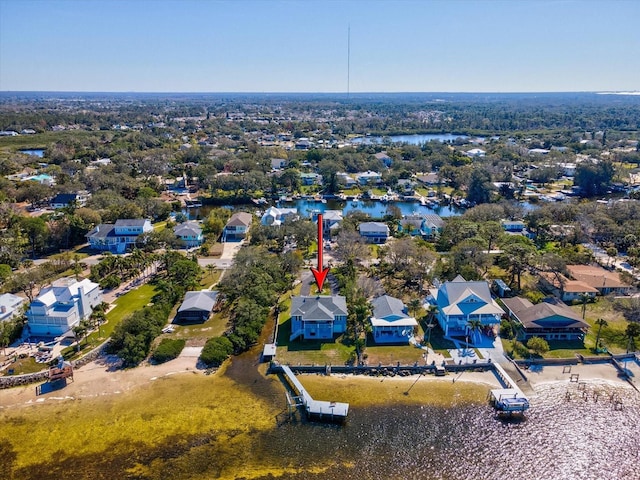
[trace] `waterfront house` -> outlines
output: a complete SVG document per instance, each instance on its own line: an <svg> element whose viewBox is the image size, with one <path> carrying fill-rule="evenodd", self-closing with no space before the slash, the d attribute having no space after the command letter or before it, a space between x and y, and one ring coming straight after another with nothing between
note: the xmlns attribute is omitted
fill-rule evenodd
<svg viewBox="0 0 640 480"><path fill-rule="evenodd" d="M279 208L272 206L266 210L261 219L261 225L270 226L279 226L287 220L291 220L297 218L298 213L296 208Z"/></svg>
<svg viewBox="0 0 640 480"><path fill-rule="evenodd" d="M539 272L540 283L546 290L552 293L564 302L570 302L582 300L584 298L591 300L595 298L598 293L597 289L581 281L568 279L564 274L556 274L552 272Z"/></svg>
<svg viewBox="0 0 640 480"><path fill-rule="evenodd" d="M429 173L416 175L416 179L423 184L429 186L433 186L438 185L442 182L437 172L431 172Z"/></svg>
<svg viewBox="0 0 640 480"><path fill-rule="evenodd" d="M551 298L534 305L528 299L520 297L502 299L510 317L518 324L518 338L524 342L533 337L539 337L549 340L583 340L589 325L561 301Z"/></svg>
<svg viewBox="0 0 640 480"><path fill-rule="evenodd" d="M430 289L426 300L429 306L435 307L437 311L436 316L445 336L464 336L469 334L469 328L468 321L477 320L481 323L483 330L488 332L498 325L504 312L492 297L487 281L467 281L459 274L454 280L445 282L441 284L437 283L435 288Z"/></svg>
<svg viewBox="0 0 640 480"><path fill-rule="evenodd" d="M348 313L345 296L332 295L334 296L297 296L292 298L291 305L291 332L290 341L300 337L306 340L311 339L315 340L322 339L332 339L334 335L346 332L346 321Z"/></svg>
<svg viewBox="0 0 640 480"><path fill-rule="evenodd" d="M306 186L317 185L322 185L322 175L316 173L310 172L301 172L300 175L302 185Z"/></svg>
<svg viewBox="0 0 640 480"><path fill-rule="evenodd" d="M26 313L28 321L28 329L31 336L42 336L53 337L67 335L71 329L90 316L96 306L102 302L102 293L98 284L86 279L79 281L71 277L56 280L52 285L41 290L38 296L34 299Z"/></svg>
<svg viewBox="0 0 640 480"><path fill-rule="evenodd" d="M199 247L203 242L203 238L202 228L195 222L185 222L174 226L174 234L183 244L187 248Z"/></svg>
<svg viewBox="0 0 640 480"><path fill-rule="evenodd" d="M385 243L389 236L389 228L387 224L382 222L364 222L359 225L359 230L360 236L364 238L368 243L382 244Z"/></svg>
<svg viewBox="0 0 640 480"><path fill-rule="evenodd" d="M332 234L335 230L339 228L342 223L343 219L342 210L326 210L323 214L323 234L327 240L331 238Z"/></svg>
<svg viewBox="0 0 640 480"><path fill-rule="evenodd" d="M607 270L599 266L585 265L567 265L567 270L574 279L584 283L598 290L601 295L615 294L622 295L628 295L633 288L621 281L619 273L614 271Z"/></svg>
<svg viewBox="0 0 640 480"><path fill-rule="evenodd" d="M444 224L443 218L436 214L423 214L421 215L409 215L403 218L399 223L399 231L407 233L412 236L421 236L423 239L431 241L435 240L441 234Z"/></svg>
<svg viewBox="0 0 640 480"><path fill-rule="evenodd" d="M372 315L370 319L372 330L372 336L376 344L403 343L408 343L414 332L418 324L415 318L408 315L406 311L406 307L401 300L387 295L383 295L374 299L371 303L373 308Z"/></svg>
<svg viewBox="0 0 640 480"><path fill-rule="evenodd" d="M22 306L25 301L25 299L16 295L9 293L4 294L0 295L0 322L8 320L19 314L22 310Z"/></svg>
<svg viewBox="0 0 640 480"><path fill-rule="evenodd" d="M175 319L176 322L191 323L199 323L207 321L216 306L218 299L218 291L190 291L185 293L185 297L177 312Z"/></svg>
<svg viewBox="0 0 640 480"><path fill-rule="evenodd" d="M369 171L357 173L355 176L358 183L362 186L370 185L374 185L378 184L382 182L382 176L379 172Z"/></svg>
<svg viewBox="0 0 640 480"><path fill-rule="evenodd" d="M337 172L336 176L340 184L344 185L346 188L350 188L356 185L357 181L350 175L345 172Z"/></svg>
<svg viewBox="0 0 640 480"><path fill-rule="evenodd" d="M100 224L90 231L86 236L91 248L95 250L121 254L125 252L129 248L134 247L140 235L144 233L151 232L153 228L150 221L145 219L119 219L113 224Z"/></svg>

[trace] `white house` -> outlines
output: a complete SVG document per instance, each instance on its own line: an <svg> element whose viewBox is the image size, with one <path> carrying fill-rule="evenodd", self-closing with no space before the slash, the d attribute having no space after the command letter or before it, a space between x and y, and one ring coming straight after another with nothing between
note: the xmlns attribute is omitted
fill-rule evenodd
<svg viewBox="0 0 640 480"><path fill-rule="evenodd" d="M288 219L293 219L297 217L298 213L296 208L279 208L272 206L266 210L261 219L261 225L272 226L279 226L283 223Z"/></svg>
<svg viewBox="0 0 640 480"><path fill-rule="evenodd" d="M291 333L290 340L293 340L301 336L304 339L332 339L334 334L339 334L346 331L346 321L348 313L345 296L301 296L293 297L291 303Z"/></svg>
<svg viewBox="0 0 640 480"><path fill-rule="evenodd" d="M27 327L31 336L41 336L54 337L63 335L79 324L83 320L89 317L96 305L102 303L102 293L98 284L85 279L78 281L71 277L67 277L56 281L50 286L43 289L31 304L26 314L28 320Z"/></svg>
<svg viewBox="0 0 640 480"><path fill-rule="evenodd" d="M469 322L478 320L482 326L482 330L488 331L500 323L502 315L505 313L492 297L490 292L489 285L486 281L467 281L459 274L454 280L446 282L430 290L426 300L428 304L437 308L437 319L446 336L463 336L468 335L470 331Z"/></svg>
<svg viewBox="0 0 640 480"><path fill-rule="evenodd" d="M413 336L414 329L418 324L415 318L407 315L405 306L401 300L387 295L384 295L376 298L372 301L373 311L370 320L372 328L372 335L375 343L379 344L400 343L408 343L410 338Z"/></svg>
<svg viewBox="0 0 640 480"><path fill-rule="evenodd" d="M483 157L487 154L486 153L485 151L479 148L475 148L465 152L465 155L471 158L478 158Z"/></svg>
<svg viewBox="0 0 640 480"><path fill-rule="evenodd" d="M91 248L100 251L108 251L112 253L123 253L129 248L135 245L138 238L141 234L154 230L149 220L141 219L118 219L115 224L101 224L97 226L86 235Z"/></svg>
<svg viewBox="0 0 640 480"><path fill-rule="evenodd" d="M382 175L377 172L368 170L370 171L356 173L356 179L359 184L363 186L368 185L372 185L377 184L382 182Z"/></svg>
<svg viewBox="0 0 640 480"><path fill-rule="evenodd" d="M23 304L25 300L18 296L9 293L4 294L0 295L0 322L11 319L19 313Z"/></svg>

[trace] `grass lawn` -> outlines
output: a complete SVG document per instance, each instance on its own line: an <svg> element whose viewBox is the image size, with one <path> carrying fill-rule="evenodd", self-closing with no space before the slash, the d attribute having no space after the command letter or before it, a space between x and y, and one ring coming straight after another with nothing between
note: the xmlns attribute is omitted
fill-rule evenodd
<svg viewBox="0 0 640 480"><path fill-rule="evenodd" d="M19 375L32 373L39 372L43 370L48 368L48 363L37 363L34 357L27 357L25 358L19 358L13 363L7 367L7 369L0 373L0 375L8 375L10 370L13 371L12 375Z"/></svg>
<svg viewBox="0 0 640 480"><path fill-rule="evenodd" d="M189 324L178 324L175 330L172 334L168 334L172 338L185 339L188 346L204 346L205 342L210 338L220 336L224 334L228 327L228 311L215 312L205 323ZM168 335L162 335L163 338Z"/></svg>
<svg viewBox="0 0 640 480"><path fill-rule="evenodd" d="M166 228L167 222L168 221L162 221L154 224L153 227L154 231L158 232L162 231Z"/></svg>
<svg viewBox="0 0 640 480"><path fill-rule="evenodd" d="M600 337L603 345L612 353L622 353L626 352L628 338L625 337L625 332L628 322L621 313L615 310L613 304L614 300L604 297L598 297L596 302L586 304L586 310L585 321L591 325L585 339L585 347L589 349L589 356L594 354L591 349L595 348L595 343L598 327L594 322L600 318L605 319L608 325L602 328ZM571 307L574 312L582 317L582 305L578 304Z"/></svg>
<svg viewBox="0 0 640 480"><path fill-rule="evenodd" d="M204 269L205 273L201 279L199 283L201 291L203 289L209 288L218 282L222 273L220 270L215 270L210 274L206 267Z"/></svg>
<svg viewBox="0 0 640 480"><path fill-rule="evenodd" d="M115 302L115 307L110 310L106 315L107 321L100 326L99 330L92 332L86 339L82 341L80 347L81 351L87 351L97 346L110 336L119 323L134 312L141 309L148 304L155 293L155 287L149 284L145 284L133 290L132 290L121 296ZM62 353L65 358L74 358L77 354L77 346L65 348Z"/></svg>
<svg viewBox="0 0 640 480"><path fill-rule="evenodd" d="M401 365L411 365L418 361L419 365L424 363L423 355L424 351L409 344L397 345L374 345L369 336L368 345L364 353L367 355L367 362L369 366L375 366L379 364L384 365L396 365L399 361Z"/></svg>

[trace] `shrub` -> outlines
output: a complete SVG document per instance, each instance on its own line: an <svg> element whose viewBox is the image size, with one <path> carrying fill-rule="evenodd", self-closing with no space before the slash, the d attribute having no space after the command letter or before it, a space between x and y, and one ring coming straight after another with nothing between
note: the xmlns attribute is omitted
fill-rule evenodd
<svg viewBox="0 0 640 480"><path fill-rule="evenodd" d="M200 355L200 359L206 366L218 366L226 360L233 351L234 349L233 345L229 339L225 337L213 337L207 341Z"/></svg>
<svg viewBox="0 0 640 480"><path fill-rule="evenodd" d="M549 346L548 342L544 339L540 337L531 337L527 343L527 347L533 351L536 355L540 356L549 351Z"/></svg>
<svg viewBox="0 0 640 480"><path fill-rule="evenodd" d="M152 355L153 360L158 363L163 363L173 359L177 358L183 349L185 345L185 339L174 339L164 338L156 348Z"/></svg>

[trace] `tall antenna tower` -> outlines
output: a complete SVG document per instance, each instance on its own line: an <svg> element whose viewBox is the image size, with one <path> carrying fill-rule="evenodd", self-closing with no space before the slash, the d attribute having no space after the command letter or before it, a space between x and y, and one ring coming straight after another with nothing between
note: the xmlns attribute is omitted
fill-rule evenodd
<svg viewBox="0 0 640 480"><path fill-rule="evenodd" d="M348 26L348 39L347 52L348 56L347 61L348 59L347 66L347 98L349 98L350 94L350 23Z"/></svg>

